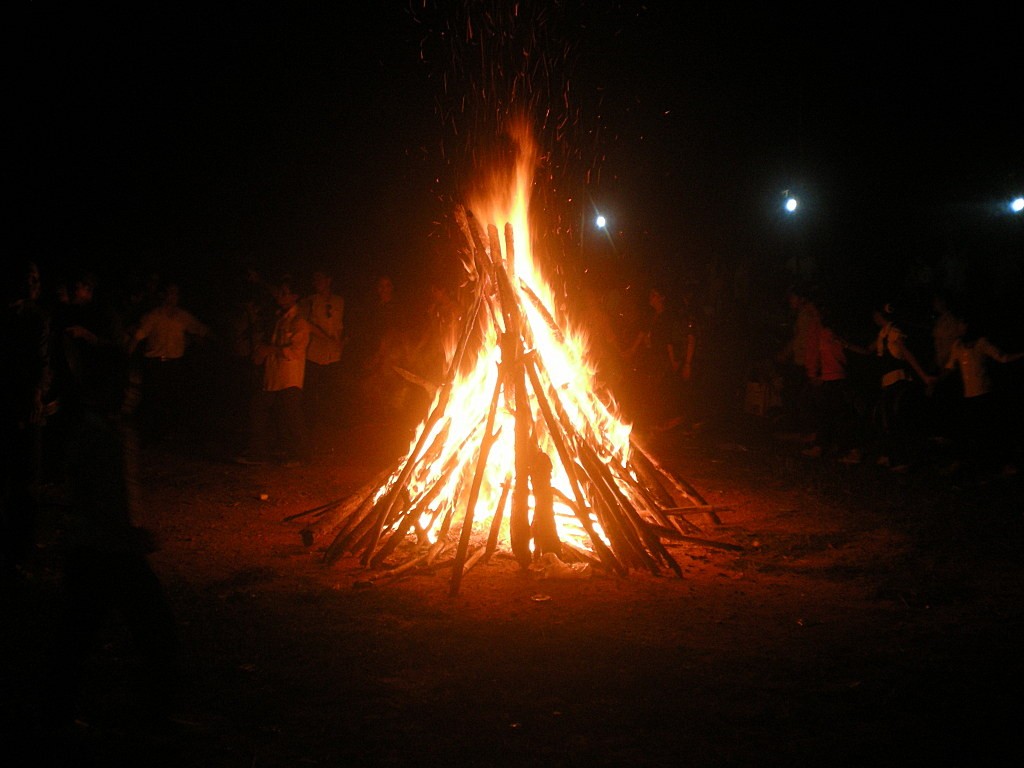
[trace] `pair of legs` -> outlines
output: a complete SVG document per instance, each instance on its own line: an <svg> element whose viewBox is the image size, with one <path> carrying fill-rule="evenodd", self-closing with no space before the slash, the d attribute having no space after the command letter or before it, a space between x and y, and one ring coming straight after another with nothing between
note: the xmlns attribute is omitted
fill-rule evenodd
<svg viewBox="0 0 1024 768"><path fill-rule="evenodd" d="M247 455L255 459L264 459L269 457L275 442L286 460L308 461L309 448L303 401L303 390L299 387L291 387L274 391L261 390L256 393L252 401L250 435Z"/></svg>

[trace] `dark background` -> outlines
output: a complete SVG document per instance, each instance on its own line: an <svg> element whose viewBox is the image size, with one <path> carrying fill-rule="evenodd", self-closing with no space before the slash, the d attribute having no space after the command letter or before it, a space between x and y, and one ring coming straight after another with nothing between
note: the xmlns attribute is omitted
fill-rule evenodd
<svg viewBox="0 0 1024 768"><path fill-rule="evenodd" d="M24 6L24 55L17 63L29 152L26 219L39 260L55 275L82 266L116 274L178 271L183 282L214 285L248 267L301 272L323 260L350 286L383 270L408 283L452 269L441 226L471 169L475 145L487 144L490 118L508 106L502 92L516 71L524 72L539 137L550 153L538 182L562 255L627 276L648 273L661 280L700 279L710 263L776 278L802 272L856 299L883 284L918 287L927 283L1011 296L1021 285L1023 219L1006 214L1005 204L1023 188L1017 84L1019 42L1009 5L978 5L956 12L905 13L867 4L810 11L785 3L755 11L723 3L568 2L500 3L395 2L295 4L269 9L238 2L179 7L145 3L72 8L42 2ZM579 220L599 209L610 217L610 238L588 231L579 253ZM794 218L780 213L784 190L797 194L803 206Z"/></svg>

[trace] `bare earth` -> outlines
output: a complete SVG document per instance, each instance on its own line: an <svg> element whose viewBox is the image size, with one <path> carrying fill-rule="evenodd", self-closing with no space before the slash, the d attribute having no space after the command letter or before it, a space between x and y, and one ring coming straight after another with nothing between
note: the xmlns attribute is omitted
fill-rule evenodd
<svg viewBox="0 0 1024 768"><path fill-rule="evenodd" d="M801 458L793 446L772 442L763 423L753 420L713 434L663 436L651 449L718 508L719 525L708 516L693 518L709 539L741 546L742 551L690 544L672 545L685 579L634 572L627 580L597 572L587 579L539 579L503 556L467 574L459 597L449 598L447 572L423 570L395 583L366 585L368 573L350 561L324 566L321 539L305 547L298 533L308 520L285 518L347 494L382 468L402 443L371 429L347 428L316 464L298 469L234 466L220 449L149 451L144 456L145 505L138 522L156 532L163 547L152 558L178 618L185 663L181 709L165 730L138 732L131 725L132 639L113 617L92 662L75 751L83 764L209 766L501 766L1004 765L1003 748L1018 742L1024 579L1019 477L959 488L930 470L899 477L870 464L852 467ZM41 641L50 625L56 580L41 549L39 565L4 602L7 621L2 714L8 726L37 705Z"/></svg>

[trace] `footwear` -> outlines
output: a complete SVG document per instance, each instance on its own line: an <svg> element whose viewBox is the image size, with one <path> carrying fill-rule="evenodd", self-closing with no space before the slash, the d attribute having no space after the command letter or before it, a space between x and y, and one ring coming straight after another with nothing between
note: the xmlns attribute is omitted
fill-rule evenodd
<svg viewBox="0 0 1024 768"><path fill-rule="evenodd" d="M822 450L821 446L816 445L801 451L801 455L805 457L812 458L820 458L822 454Z"/></svg>
<svg viewBox="0 0 1024 768"><path fill-rule="evenodd" d="M906 474L910 468L910 464L898 464L889 467L891 472L901 474Z"/></svg>
<svg viewBox="0 0 1024 768"><path fill-rule="evenodd" d="M839 462L850 465L860 464L862 460L862 455L859 449L854 448L839 458Z"/></svg>

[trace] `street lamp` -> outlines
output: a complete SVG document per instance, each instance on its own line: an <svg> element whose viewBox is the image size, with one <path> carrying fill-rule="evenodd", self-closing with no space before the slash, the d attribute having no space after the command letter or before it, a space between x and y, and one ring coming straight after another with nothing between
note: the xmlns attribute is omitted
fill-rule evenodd
<svg viewBox="0 0 1024 768"><path fill-rule="evenodd" d="M1016 214L1020 214L1024 209L1024 197L1019 196L1010 201L1009 207L1012 213Z"/></svg>
<svg viewBox="0 0 1024 768"><path fill-rule="evenodd" d="M803 272L808 265L804 264L800 231L802 228L796 215L801 206L801 202L791 189L784 189L781 194L781 218L785 220L780 227L782 255L785 264L799 277L803 277Z"/></svg>
<svg viewBox="0 0 1024 768"><path fill-rule="evenodd" d="M607 220L605 216L601 214L598 214L595 219L595 225L599 228L604 230L607 224Z"/></svg>

